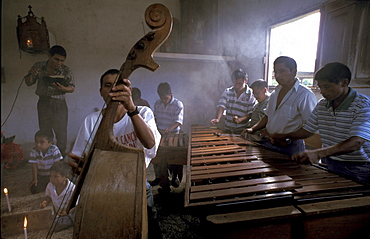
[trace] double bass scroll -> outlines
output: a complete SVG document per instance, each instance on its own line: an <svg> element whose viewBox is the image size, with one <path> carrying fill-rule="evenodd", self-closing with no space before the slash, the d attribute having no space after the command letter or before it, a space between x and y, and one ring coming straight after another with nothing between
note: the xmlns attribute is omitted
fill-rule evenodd
<svg viewBox="0 0 370 239"><path fill-rule="evenodd" d="M153 59L153 55L156 50L162 45L169 36L172 29L172 16L168 9L164 5L160 4L153 4L146 9L145 16L146 23L152 30L143 37L133 46L128 54L125 62L120 69L122 73L119 80L125 79L135 70L140 67L142 67L152 71L155 71L159 66Z"/></svg>

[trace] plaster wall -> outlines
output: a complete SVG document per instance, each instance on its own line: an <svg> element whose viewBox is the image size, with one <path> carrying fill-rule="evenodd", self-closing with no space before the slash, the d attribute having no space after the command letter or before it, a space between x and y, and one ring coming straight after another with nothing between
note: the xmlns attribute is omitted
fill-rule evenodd
<svg viewBox="0 0 370 239"><path fill-rule="evenodd" d="M83 119L96 108L101 109L103 105L99 92L99 77L109 68L120 68L126 58L128 52L135 43L150 30L146 25L144 15L146 8L151 4L159 2L167 6L175 18L179 18L180 2L176 0L164 0L160 1L146 0L137 1L131 0L120 1L114 0L99 1L95 0L63 1L21 0L17 1L5 0L2 4L2 36L1 47L2 53L1 66L4 70L5 82L1 84L1 121L3 125L15 99L14 108L9 118L1 128L6 136L16 135L16 142L21 144L33 141L34 134L38 129L37 113L36 106L38 98L35 94L36 85L28 87L21 81L35 62L46 60L48 55L42 54L33 55L19 50L16 33L17 16L26 16L28 12L28 5L32 6L33 13L38 17L44 17L49 31L53 41L51 45L55 44L62 45L67 51L67 57L65 64L70 67L73 72L76 85L74 93L66 95L69 110L68 139L70 143L75 137ZM143 97L148 96L148 91L152 91L156 85L151 85L146 89L142 89ZM134 87L136 82L134 75L132 80ZM16 98L18 88L20 92ZM140 74L135 78L140 78Z"/></svg>
<svg viewBox="0 0 370 239"><path fill-rule="evenodd" d="M16 97L14 108L9 118L1 128L6 136L16 135L16 142L21 144L33 142L33 136L38 129L36 105L38 98L35 94L36 85L28 87L21 81L35 61L47 60L47 55L34 55L19 51L16 34L17 15L26 16L28 11L28 5L33 6L32 10L36 16L45 18L48 29L54 38L53 43L64 46L68 54L65 64L71 68L74 74L76 85L75 92L66 96L69 109L68 142L72 142L76 135L83 119L97 108L101 110L103 102L99 94L99 79L102 73L111 68L119 68L123 63L129 50L149 29L145 26L144 11L151 3L160 2L167 6L175 18L180 19L181 0L124 0L107 0L103 1L95 0L64 1L20 0L15 1L5 0L2 3L2 57L1 66L4 70L5 82L1 84L1 121L3 125ZM255 79L264 78L264 57L266 53L266 42L268 26L317 9L328 0L246 0L218 0L219 16L214 20L219 22L219 39L222 54L237 57L237 62L215 61L197 61L154 58L161 66L155 73L144 69L137 69L130 77L133 86L141 89L143 97L153 106L158 97L156 91L158 84L166 81L170 83L174 96L184 102L185 111L183 131L188 132L192 124L206 124L216 115L216 104L224 88L231 85L230 75L236 67L246 68L251 84ZM18 88L20 92L16 98Z"/></svg>

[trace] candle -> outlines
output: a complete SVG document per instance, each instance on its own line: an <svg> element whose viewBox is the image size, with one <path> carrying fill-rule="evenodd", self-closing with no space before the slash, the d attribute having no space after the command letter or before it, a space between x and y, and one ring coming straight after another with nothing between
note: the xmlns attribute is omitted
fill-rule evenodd
<svg viewBox="0 0 370 239"><path fill-rule="evenodd" d="M26 42L28 48L33 48L33 44L32 39L28 38Z"/></svg>
<svg viewBox="0 0 370 239"><path fill-rule="evenodd" d="M4 192L6 197L8 208L9 212L11 212L11 208L9 199L8 194L8 189L6 188L4 188Z"/></svg>
<svg viewBox="0 0 370 239"><path fill-rule="evenodd" d="M27 239L27 219L28 218L24 217L24 238Z"/></svg>

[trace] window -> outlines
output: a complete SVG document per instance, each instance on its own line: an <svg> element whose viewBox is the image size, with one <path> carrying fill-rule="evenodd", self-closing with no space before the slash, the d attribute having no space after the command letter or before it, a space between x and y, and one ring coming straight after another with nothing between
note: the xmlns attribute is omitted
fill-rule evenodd
<svg viewBox="0 0 370 239"><path fill-rule="evenodd" d="M305 86L313 86L313 74L315 70L315 64L317 48L320 20L320 11L316 11L271 27L270 34L270 40L269 57L267 77L269 85L274 86L278 85L273 74L273 61L280 56L289 56L296 60L297 64L297 77Z"/></svg>

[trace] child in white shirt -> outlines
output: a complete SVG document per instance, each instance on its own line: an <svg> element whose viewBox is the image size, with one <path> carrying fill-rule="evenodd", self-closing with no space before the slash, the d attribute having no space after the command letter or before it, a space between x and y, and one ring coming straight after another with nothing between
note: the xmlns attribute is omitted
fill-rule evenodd
<svg viewBox="0 0 370 239"><path fill-rule="evenodd" d="M45 208L51 201L53 204L53 208L57 215L55 220L56 222L55 227L55 231L59 231L67 228L74 225L75 213L74 207L70 212L66 212L66 209L75 188L75 184L69 180L69 176L71 168L67 163L61 161L57 161L50 169L50 181L47 186L45 192L46 197L44 201L41 202L40 207Z"/></svg>

